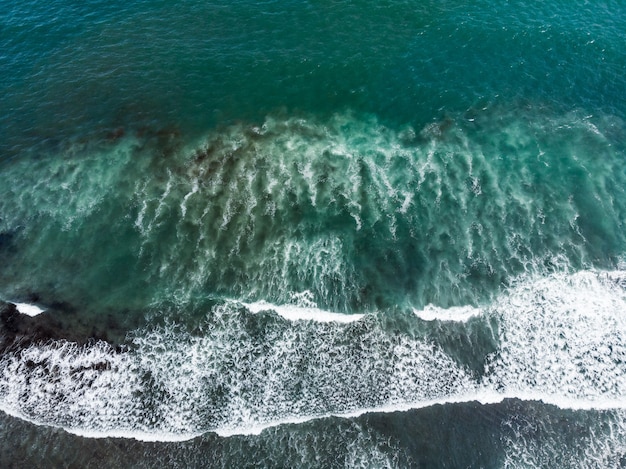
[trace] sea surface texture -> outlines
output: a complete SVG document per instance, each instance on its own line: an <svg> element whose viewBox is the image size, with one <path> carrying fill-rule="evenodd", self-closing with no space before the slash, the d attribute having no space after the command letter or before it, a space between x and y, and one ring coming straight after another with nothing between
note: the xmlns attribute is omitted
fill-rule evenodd
<svg viewBox="0 0 626 469"><path fill-rule="evenodd" d="M626 5L623 1L421 0L375 1L145 0L3 0L0 5L0 467L144 467L626 468Z"/></svg>

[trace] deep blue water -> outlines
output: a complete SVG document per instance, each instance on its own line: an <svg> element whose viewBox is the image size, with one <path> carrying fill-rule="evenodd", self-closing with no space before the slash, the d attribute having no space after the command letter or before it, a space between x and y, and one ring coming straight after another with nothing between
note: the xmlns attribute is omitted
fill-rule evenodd
<svg viewBox="0 0 626 469"><path fill-rule="evenodd" d="M3 2L0 24L0 300L46 310L31 320L3 302L0 368L0 428L5 466L52 465L153 467L163 465L249 467L622 467L626 452L626 193L626 9L622 2L422 1L70 2Z"/></svg>

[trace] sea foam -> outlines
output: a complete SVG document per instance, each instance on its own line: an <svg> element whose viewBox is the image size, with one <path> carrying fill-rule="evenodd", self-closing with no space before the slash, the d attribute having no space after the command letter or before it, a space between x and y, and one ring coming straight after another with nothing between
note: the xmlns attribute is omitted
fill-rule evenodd
<svg viewBox="0 0 626 469"><path fill-rule="evenodd" d="M368 314L353 322L339 322L334 314L327 316L313 307L311 314L321 315L322 321L309 319L299 306L295 320L278 321L259 312L282 307L260 302L247 305L231 301L214 307L200 328L202 335L193 334L173 324L135 331L129 350L118 352L102 342L82 347L64 341L27 347L18 354L7 354L0 361L0 405L3 410L39 423L59 426L80 434L94 436L130 436L143 439L181 440L209 431L225 435L260 432L266 427L335 415L349 417L368 412L388 412L448 403L475 401L493 403L508 398L535 400L573 409L623 409L626 395L626 352L621 338L626 334L626 295L621 281L624 273L583 271L575 274L553 274L521 280L486 306L466 309L476 321L448 321L449 311L435 309L439 325L426 321L439 331L452 327L492 327L497 335L497 351L486 356L484 372L474 374L445 352L435 336L414 336L385 329L378 314Z"/></svg>
<svg viewBox="0 0 626 469"><path fill-rule="evenodd" d="M13 303L21 314L24 314L33 317L38 315L44 312L45 310L38 306L33 304L27 303Z"/></svg>

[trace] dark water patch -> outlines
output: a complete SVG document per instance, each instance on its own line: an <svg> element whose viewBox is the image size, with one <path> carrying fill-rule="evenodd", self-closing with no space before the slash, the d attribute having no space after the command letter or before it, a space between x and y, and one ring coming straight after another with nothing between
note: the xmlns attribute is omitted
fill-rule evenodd
<svg viewBox="0 0 626 469"><path fill-rule="evenodd" d="M0 232L0 269L8 269L15 261L15 259L19 252L19 239L20 227L16 227L16 228Z"/></svg>
<svg viewBox="0 0 626 469"><path fill-rule="evenodd" d="M489 356L497 352L499 345L499 328L498 319L491 315L482 313L476 309L476 317L463 318L463 311L449 313L448 318L424 320L412 311L401 311L388 310L379 312L376 320L381 328L389 335L407 336L434 344L457 362L460 367L469 372L476 378L480 378L484 373Z"/></svg>
<svg viewBox="0 0 626 469"><path fill-rule="evenodd" d="M484 317L482 318L473 318L464 323L455 323L437 322L434 326L430 325L426 338L441 347L448 355L452 357L463 367L468 370L476 377L482 376L489 356L497 352L499 344L498 322L492 317Z"/></svg>
<svg viewBox="0 0 626 469"><path fill-rule="evenodd" d="M623 435L624 418L618 411L580 410L566 410L532 401L506 400L501 403L484 405L474 402L440 405L403 412L368 414L353 419L329 418L267 429L258 435L221 437L210 433L185 442L143 442L130 439L103 438L91 439L69 434L62 430L31 424L4 414L0 415L0 435L4 451L0 452L0 462L4 468L41 467L44 463L49 467L208 467L299 467L332 468L365 467L440 468L478 468L525 467L566 468L572 464L587 467L624 467L626 462ZM534 444L537 452L529 454Z"/></svg>
<svg viewBox="0 0 626 469"><path fill-rule="evenodd" d="M15 233L13 232L1 232L0 235L0 251L11 250L14 246Z"/></svg>
<svg viewBox="0 0 626 469"><path fill-rule="evenodd" d="M107 319L95 323L81 318L80 312L67 303L53 302L45 306L44 312L32 317L19 312L14 303L0 302L0 311L2 346L2 353L17 353L20 349L35 345L42 345L57 341L67 341L82 346L90 345L98 341L105 341L115 348L120 348L125 341L126 329L120 327L118 320L112 314L102 315Z"/></svg>

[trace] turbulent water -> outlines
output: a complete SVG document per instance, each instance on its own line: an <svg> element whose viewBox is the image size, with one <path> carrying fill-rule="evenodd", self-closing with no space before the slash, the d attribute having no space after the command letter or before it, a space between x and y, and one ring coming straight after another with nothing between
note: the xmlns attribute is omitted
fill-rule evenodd
<svg viewBox="0 0 626 469"><path fill-rule="evenodd" d="M8 467L626 467L626 9L621 2L522 1L272 2L245 0L233 2L31 2L7 3L0 13L0 279L2 353L0 357L0 464Z"/></svg>

